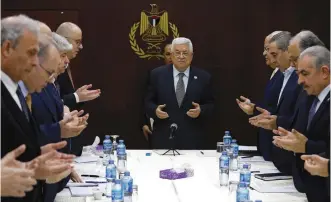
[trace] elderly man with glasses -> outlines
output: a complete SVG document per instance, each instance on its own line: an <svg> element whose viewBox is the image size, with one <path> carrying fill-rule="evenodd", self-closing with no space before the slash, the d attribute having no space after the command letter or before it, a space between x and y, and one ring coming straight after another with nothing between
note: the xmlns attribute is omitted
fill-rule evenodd
<svg viewBox="0 0 331 202"><path fill-rule="evenodd" d="M176 147L176 149L199 149L204 147L204 143L206 131L203 124L213 111L214 101L211 88L211 75L203 70L190 65L193 58L193 46L191 40L186 38L181 37L173 40L171 47L171 57L173 64L164 65L155 69L151 72L148 92L145 101L145 105L148 116L154 118L154 129L151 137L152 147L155 149L167 149ZM174 134L175 136L174 141L169 140L170 126L177 123L177 130Z"/></svg>

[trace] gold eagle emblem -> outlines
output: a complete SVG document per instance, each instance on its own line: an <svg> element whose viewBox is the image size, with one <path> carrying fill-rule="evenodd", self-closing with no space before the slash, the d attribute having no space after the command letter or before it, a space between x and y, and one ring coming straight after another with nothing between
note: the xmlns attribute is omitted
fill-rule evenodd
<svg viewBox="0 0 331 202"><path fill-rule="evenodd" d="M146 58L151 59L149 58L155 57L159 59L163 58L162 51L160 47L161 44L166 41L169 36L169 27L173 33L173 37L175 38L179 37L178 30L176 26L168 21L168 12L163 10L164 11L159 12L159 7L155 4L150 4L151 8L151 11L142 10L140 17L140 22L135 23L132 27L129 35L131 47L137 55L141 58ZM137 43L135 38L135 34L138 28L140 28L140 36L142 40L146 43L147 47L145 51L139 47Z"/></svg>

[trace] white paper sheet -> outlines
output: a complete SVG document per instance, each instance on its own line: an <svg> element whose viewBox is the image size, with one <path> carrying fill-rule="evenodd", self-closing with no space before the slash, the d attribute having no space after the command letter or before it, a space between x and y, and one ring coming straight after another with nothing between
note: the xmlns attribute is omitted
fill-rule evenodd
<svg viewBox="0 0 331 202"><path fill-rule="evenodd" d="M99 158L98 156L82 156L75 158L74 162L75 161L77 163L85 163L96 162L100 159Z"/></svg>
<svg viewBox="0 0 331 202"><path fill-rule="evenodd" d="M294 180L283 180L269 181L265 181L257 179L253 179L251 183L251 187L257 191L263 193L299 193L295 188L293 181Z"/></svg>
<svg viewBox="0 0 331 202"><path fill-rule="evenodd" d="M72 196L74 197L85 196L92 196L93 194L91 187L70 187L70 191Z"/></svg>

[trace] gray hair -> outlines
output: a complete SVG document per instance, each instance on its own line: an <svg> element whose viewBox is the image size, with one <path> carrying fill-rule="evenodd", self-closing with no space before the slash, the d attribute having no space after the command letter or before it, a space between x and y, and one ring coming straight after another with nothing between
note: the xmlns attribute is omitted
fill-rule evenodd
<svg viewBox="0 0 331 202"><path fill-rule="evenodd" d="M277 34L281 33L283 31L275 31L273 32L267 36L267 38L271 38Z"/></svg>
<svg viewBox="0 0 331 202"><path fill-rule="evenodd" d="M291 42L296 41L298 41L299 45L300 52L301 52L310 47L315 46L325 46L323 42L312 32L308 30L303 30L294 36L291 40Z"/></svg>
<svg viewBox="0 0 331 202"><path fill-rule="evenodd" d="M47 35L46 34L42 34L40 37L39 42L39 50L38 54L39 62L41 63L48 58L49 55L48 55L50 47L53 46L52 39L53 38L51 38Z"/></svg>
<svg viewBox="0 0 331 202"><path fill-rule="evenodd" d="M319 68L324 65L328 66L330 69L330 51L326 48L322 46L313 46L309 48L308 48L301 53L299 59L301 59L306 56L314 58L313 59L313 63L315 68Z"/></svg>
<svg viewBox="0 0 331 202"><path fill-rule="evenodd" d="M8 40L13 43L13 47L14 49L17 45L21 36L22 36L24 31L28 31L33 33L34 34L38 37L40 32L39 25L37 21L32 19L25 15L15 15L17 16L13 16L7 17L1 20L1 46L7 40Z"/></svg>
<svg viewBox="0 0 331 202"><path fill-rule="evenodd" d="M291 33L287 31L282 31L277 34L276 34L270 39L269 43L271 43L275 42L277 46L277 48L283 51L286 51L288 48L291 38Z"/></svg>
<svg viewBox="0 0 331 202"><path fill-rule="evenodd" d="M52 36L54 43L55 47L57 48L59 52L67 52L71 51L73 47L72 48L72 44L70 44L67 40L67 39L60 35L54 32L52 32Z"/></svg>
<svg viewBox="0 0 331 202"><path fill-rule="evenodd" d="M189 51L192 52L193 52L193 45L190 39L184 37L181 37L173 39L171 46L171 50L173 53L174 49L174 45L187 44L188 44L189 48Z"/></svg>

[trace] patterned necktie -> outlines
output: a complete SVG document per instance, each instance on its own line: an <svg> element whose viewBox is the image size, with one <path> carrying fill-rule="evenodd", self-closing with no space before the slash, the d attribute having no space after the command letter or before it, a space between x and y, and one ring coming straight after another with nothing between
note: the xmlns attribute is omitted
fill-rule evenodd
<svg viewBox="0 0 331 202"><path fill-rule="evenodd" d="M32 109L32 101L31 94L27 94L26 98L25 98L28 108L30 111L31 113Z"/></svg>
<svg viewBox="0 0 331 202"><path fill-rule="evenodd" d="M311 122L316 112L316 108L318 103L319 103L319 101L318 97L315 97L312 105L311 106L310 110L309 111L308 122L307 126L307 130L309 129Z"/></svg>
<svg viewBox="0 0 331 202"><path fill-rule="evenodd" d="M28 107L25 99L21 91L20 87L18 87L16 91L16 93L19 99L22 109L23 113L24 113L26 118L28 121L28 122L30 121L29 116Z"/></svg>
<svg viewBox="0 0 331 202"><path fill-rule="evenodd" d="M184 73L179 73L178 75L179 79L176 86L176 96L178 104L179 108L180 107L184 98L185 94L185 87L184 83L183 78L185 75Z"/></svg>

